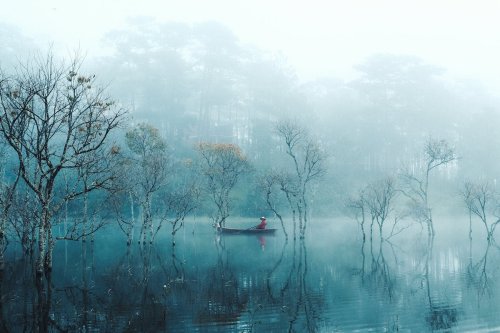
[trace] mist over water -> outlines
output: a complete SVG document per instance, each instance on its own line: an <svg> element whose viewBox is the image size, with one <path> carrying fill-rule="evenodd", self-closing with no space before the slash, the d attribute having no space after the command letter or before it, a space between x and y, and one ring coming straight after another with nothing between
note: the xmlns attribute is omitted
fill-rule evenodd
<svg viewBox="0 0 500 333"><path fill-rule="evenodd" d="M356 233L356 222L348 219L311 220L320 232L313 231L303 240L285 240L282 233L271 236L237 235L217 235L207 226L189 221L176 247L157 245L126 248L121 245L126 238L113 236L110 228L92 243L82 244L71 242L58 243L54 256L58 258L50 277L51 295L40 294L26 263L19 251L12 249L7 253L10 260L2 277L2 296L3 325L14 331L29 329L43 323L52 331L58 327L70 330L111 331L227 331L358 331L438 331L443 330L464 331L491 330L500 325L497 315L499 291L496 285L499 252L496 245L485 246L479 235L469 241L467 228L456 228L457 219L442 218L434 245L430 248L424 232L419 233L420 226L412 226L415 232L413 237L398 236L381 243L363 243ZM164 234L158 240L159 245L167 243L169 236ZM248 225L248 220L234 220L235 224Z"/></svg>
<svg viewBox="0 0 500 333"><path fill-rule="evenodd" d="M500 331L498 278L500 253L497 245L500 201L497 183L500 167L500 120L498 19L499 5L494 1L422 1L413 4L396 1L298 1L249 2L220 0L203 3L188 0L175 5L158 1L89 1L83 6L56 0L41 2L24 0L3 4L0 14L0 244L0 332L122 332L403 332ZM255 232L260 216L266 216L271 234Z"/></svg>

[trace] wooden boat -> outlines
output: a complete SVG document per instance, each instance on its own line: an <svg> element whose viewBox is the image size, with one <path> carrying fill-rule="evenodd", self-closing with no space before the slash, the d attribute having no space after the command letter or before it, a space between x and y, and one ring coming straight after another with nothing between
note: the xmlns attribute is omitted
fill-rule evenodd
<svg viewBox="0 0 500 333"><path fill-rule="evenodd" d="M245 229L230 228L220 227L222 228L218 228L218 232L225 234L254 234L258 235L265 234L273 234L275 233L277 229L257 229L253 228Z"/></svg>

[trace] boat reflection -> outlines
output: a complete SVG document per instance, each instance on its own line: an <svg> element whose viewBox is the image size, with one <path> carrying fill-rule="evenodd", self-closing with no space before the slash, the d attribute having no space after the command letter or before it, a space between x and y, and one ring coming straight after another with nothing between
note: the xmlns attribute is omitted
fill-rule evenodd
<svg viewBox="0 0 500 333"><path fill-rule="evenodd" d="M457 248L427 241L425 233L420 240L413 236L411 242L395 239L362 243L361 239L347 238L342 235L299 239L265 235L215 235L208 227L205 233L179 235L177 246L151 245L116 247L107 239L84 243L59 243L54 254L68 260L58 260L53 272L37 280L31 263L14 259L7 261L4 270L0 272L0 332L108 331L113 332L181 332L192 331L215 332L272 332L359 331L474 331L482 327L465 327L473 317L496 326L496 314L499 310L497 285L500 253L494 241L487 245L483 240L473 247L466 243Z"/></svg>

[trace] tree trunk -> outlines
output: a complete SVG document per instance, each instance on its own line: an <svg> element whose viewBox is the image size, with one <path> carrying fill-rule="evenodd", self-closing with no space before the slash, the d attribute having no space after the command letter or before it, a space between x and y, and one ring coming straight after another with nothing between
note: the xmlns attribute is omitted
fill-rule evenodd
<svg viewBox="0 0 500 333"><path fill-rule="evenodd" d="M427 211L428 217L427 215L428 226L428 230L429 236L433 238L435 235L435 230L433 225L432 214L431 209L427 207Z"/></svg>
<svg viewBox="0 0 500 333"><path fill-rule="evenodd" d="M297 207L299 218L299 235L300 239L303 239L304 237L305 228L304 227L304 222L302 202L299 201L297 205Z"/></svg>
<svg viewBox="0 0 500 333"><path fill-rule="evenodd" d="M66 235L68 231L68 200L65 200L64 205L65 209L64 210L64 227L63 225L64 231L64 235Z"/></svg>
<svg viewBox="0 0 500 333"><path fill-rule="evenodd" d="M148 201L149 222L148 228L149 226L149 232L150 236L149 241L151 243L153 243L154 237L154 231L152 211L152 196Z"/></svg>
<svg viewBox="0 0 500 333"><path fill-rule="evenodd" d="M81 264L82 282L83 285L81 289L82 295L82 306L83 310L81 314L83 318L82 317L83 326L86 327L88 322L89 304L89 290L88 285L87 262L87 245L82 243L82 262Z"/></svg>
<svg viewBox="0 0 500 333"><path fill-rule="evenodd" d="M7 219L8 209L5 209L0 219L0 272L4 270L5 261L4 256L4 252L7 245L6 232Z"/></svg>
<svg viewBox="0 0 500 333"><path fill-rule="evenodd" d="M38 250L39 250L37 263L36 264L36 273L39 275L43 275L45 267L50 271L52 267L52 251L54 246L54 242L52 236L51 226L50 221L50 213L48 203L44 203L42 206L42 217L38 229L39 236L38 243Z"/></svg>
<svg viewBox="0 0 500 333"><path fill-rule="evenodd" d="M424 199L425 207L427 214L428 231L429 237L433 238L435 236L435 232L433 224L432 215L432 213L428 203L428 194L429 180L430 168L430 164L428 164L426 173L425 177L424 190Z"/></svg>
<svg viewBox="0 0 500 333"><path fill-rule="evenodd" d="M148 236L148 231L150 231L150 235L152 236L152 225L151 202L150 204L151 200L150 194L147 194L142 204L143 218L139 243L142 241L143 244L145 244L147 240Z"/></svg>
<svg viewBox="0 0 500 333"><path fill-rule="evenodd" d="M82 242L86 242L86 238L88 219L88 194L86 193L84 193L83 198L84 203L83 212L83 222L82 231Z"/></svg>
<svg viewBox="0 0 500 333"><path fill-rule="evenodd" d="M45 269L49 271L52 271L52 267L53 259L52 261L53 255L53 251L55 244L55 242L53 238L52 229L49 222L49 224L47 227L47 245L48 249L47 250L45 264Z"/></svg>
<svg viewBox="0 0 500 333"><path fill-rule="evenodd" d="M146 223L147 218L146 214L144 210L144 207L142 207L142 222L139 237L138 241L139 245L142 241L143 244L145 241L145 226L147 222Z"/></svg>
<svg viewBox="0 0 500 333"><path fill-rule="evenodd" d="M44 269L45 256L46 248L46 227L44 219L42 215L42 220L39 225L38 230L39 235L38 244L38 259L36 263L36 271L37 275L43 275Z"/></svg>
<svg viewBox="0 0 500 333"><path fill-rule="evenodd" d="M132 192L129 192L130 208L131 216L131 220L130 225L127 232L127 245L131 245L133 241L134 231L135 223L135 219L134 202Z"/></svg>
<svg viewBox="0 0 500 333"><path fill-rule="evenodd" d="M5 223L4 223L3 218L1 222L0 220L0 224L4 224L2 226L0 226L0 271L1 273L4 269L5 261L4 256L4 252L6 244L4 228Z"/></svg>

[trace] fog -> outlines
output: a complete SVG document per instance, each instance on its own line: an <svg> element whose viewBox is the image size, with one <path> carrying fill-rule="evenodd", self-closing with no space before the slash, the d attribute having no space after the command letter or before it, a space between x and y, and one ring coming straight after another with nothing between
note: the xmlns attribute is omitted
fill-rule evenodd
<svg viewBox="0 0 500 333"><path fill-rule="evenodd" d="M406 2L387 0L374 2L361 0L351 1L265 1L261 0L249 2L220 0L207 2L190 0L180 2L166 1L90 1L82 5L60 0L31 1L23 0L3 3L0 17L2 22L13 26L42 46L52 42L61 53L67 52L79 47L90 56L96 56L110 51L102 38L108 31L129 26L130 17L148 17L159 22L170 21L188 23L211 21L219 22L232 31L242 43L253 45L264 50L281 53L303 80L326 76L350 78L356 75L353 66L362 62L370 55L376 53L408 54L417 56L430 63L446 68L451 76L479 81L493 89L498 89L500 73L496 61L500 55L500 46L495 34L499 30L498 13L500 4L496 1L430 1Z"/></svg>
<svg viewBox="0 0 500 333"><path fill-rule="evenodd" d="M77 331L310 331L390 331L479 330L500 326L497 307L500 291L492 281L498 280L498 234L500 199L497 183L500 167L500 39L500 4L496 1L263 1L175 1L91 0L85 2L20 0L2 4L0 14L0 294L0 330Z"/></svg>
<svg viewBox="0 0 500 333"><path fill-rule="evenodd" d="M194 158L193 145L203 141L237 144L259 172L285 164L285 159L276 157L275 124L280 121L293 120L304 126L329 156L325 186L319 188L319 212L331 212L332 205L340 210L346 197L373 179L397 175L407 166L420 168L425 142L432 138L446 141L453 147L458 159L440 172L440 179L452 180L444 187L453 192L465 179L478 179L496 183L500 154L494 131L499 124L498 94L500 70L495 61L500 57L500 46L495 34L500 29L496 14L499 6L495 1L465 2L452 1L407 3L396 1L369 2L365 1L339 2L259 1L248 3L236 1L182 2L91 1L82 6L62 1L19 1L4 4L0 17L2 21L0 37L4 46L0 52L1 67L7 73L35 53L51 50L61 59L66 61L76 54L84 58L84 70L95 74L110 95L129 111L128 124L148 122L158 129L178 158ZM249 204L245 198L240 215L255 204Z"/></svg>

